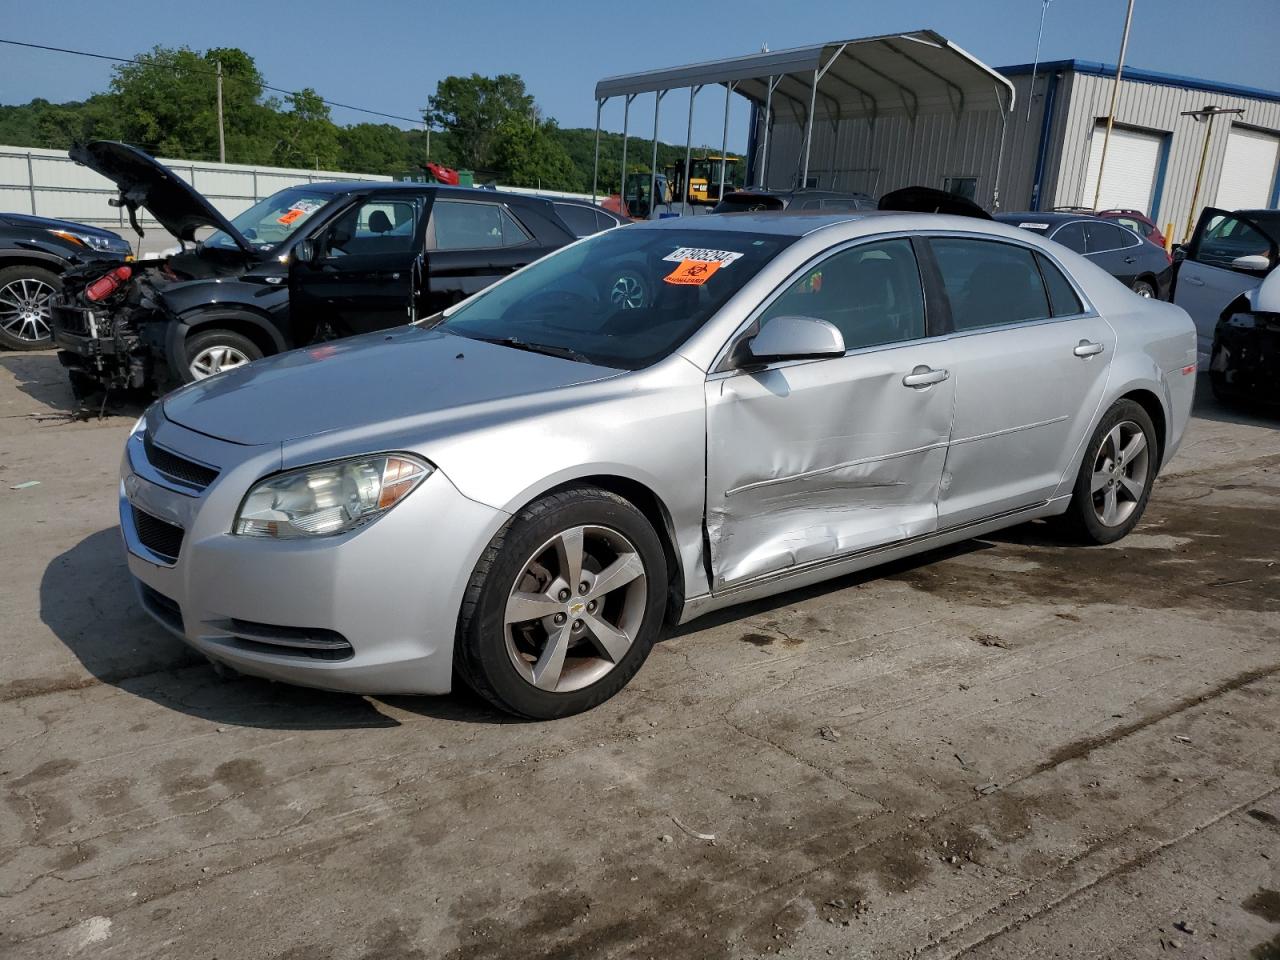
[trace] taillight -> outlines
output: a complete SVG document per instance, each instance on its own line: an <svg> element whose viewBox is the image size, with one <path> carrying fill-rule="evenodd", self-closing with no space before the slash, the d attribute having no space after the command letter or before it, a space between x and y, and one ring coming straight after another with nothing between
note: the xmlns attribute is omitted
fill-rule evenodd
<svg viewBox="0 0 1280 960"><path fill-rule="evenodd" d="M87 286L85 293L86 298L92 302L98 302L108 297L116 291L122 283L126 282L132 277L132 268L128 266L122 266L112 270Z"/></svg>

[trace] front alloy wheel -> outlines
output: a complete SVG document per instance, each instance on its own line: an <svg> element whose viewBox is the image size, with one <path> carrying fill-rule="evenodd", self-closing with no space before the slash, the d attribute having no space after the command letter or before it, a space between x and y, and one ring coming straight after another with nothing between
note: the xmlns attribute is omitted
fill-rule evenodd
<svg viewBox="0 0 1280 960"><path fill-rule="evenodd" d="M463 602L455 644L455 671L478 693L502 709L531 719L550 719L588 710L617 693L639 669L657 636L665 614L668 584L666 557L657 533L641 511L616 493L584 485L553 492L523 508L491 542L477 564Z"/></svg>
<svg viewBox="0 0 1280 960"><path fill-rule="evenodd" d="M226 345L213 345L199 352L190 360L190 373L193 380L200 380L214 375L223 371L245 365L251 362L250 358L234 346Z"/></svg>

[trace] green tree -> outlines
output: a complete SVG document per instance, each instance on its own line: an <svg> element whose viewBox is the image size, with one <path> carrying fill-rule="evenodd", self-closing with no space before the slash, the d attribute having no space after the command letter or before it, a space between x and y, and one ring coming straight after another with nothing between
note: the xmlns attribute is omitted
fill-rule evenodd
<svg viewBox="0 0 1280 960"><path fill-rule="evenodd" d="M501 182L508 185L563 190L582 190L580 172L555 137L556 126L554 121L543 122L531 117L512 116L499 127L494 138L492 157L494 169L499 172Z"/></svg>
<svg viewBox="0 0 1280 960"><path fill-rule="evenodd" d="M537 123L540 119L532 96L527 93L524 82L518 75L508 73L491 78L472 73L470 77L450 76L440 80L423 116L429 123L441 127L450 134L457 162L467 169L496 170L495 147L503 127L519 120Z"/></svg>
<svg viewBox="0 0 1280 960"><path fill-rule="evenodd" d="M322 169L332 169L337 165L341 147L338 129L332 122L329 109L317 92L309 87L287 96L289 110L278 115L276 123L278 138L272 151L272 163L282 166Z"/></svg>

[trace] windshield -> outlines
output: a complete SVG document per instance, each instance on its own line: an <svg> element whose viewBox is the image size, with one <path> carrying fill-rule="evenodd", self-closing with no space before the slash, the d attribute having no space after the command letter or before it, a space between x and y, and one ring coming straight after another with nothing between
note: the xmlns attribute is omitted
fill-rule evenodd
<svg viewBox="0 0 1280 960"><path fill-rule="evenodd" d="M636 371L666 357L694 333L732 296L795 238L724 231L623 228L599 234L543 259L458 308L440 326L457 335L565 356L603 366Z"/></svg>
<svg viewBox="0 0 1280 960"><path fill-rule="evenodd" d="M231 223L255 249L266 251L288 239L317 211L332 199L333 194L315 191L304 185L283 190L259 202L232 219ZM236 243L224 231L216 231L202 242L205 247L237 249Z"/></svg>

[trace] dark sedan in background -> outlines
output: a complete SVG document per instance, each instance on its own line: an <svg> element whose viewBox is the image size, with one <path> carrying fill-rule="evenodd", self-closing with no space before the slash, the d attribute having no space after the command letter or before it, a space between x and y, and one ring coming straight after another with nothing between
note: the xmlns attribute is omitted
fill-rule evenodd
<svg viewBox="0 0 1280 960"><path fill-rule="evenodd" d="M0 346L16 350L35 350L52 346L50 326L50 299L62 287L62 275L70 269L86 264L119 263L131 256L132 250L127 240L112 231L67 221L22 214L4 213L0 215Z"/></svg>
<svg viewBox="0 0 1280 960"><path fill-rule="evenodd" d="M1107 218L1071 212L1032 212L999 213L994 217L999 221L1025 229L1055 241L1090 260L1142 296L1166 300L1170 298L1172 279L1172 259L1164 249L1144 239L1132 231Z"/></svg>

